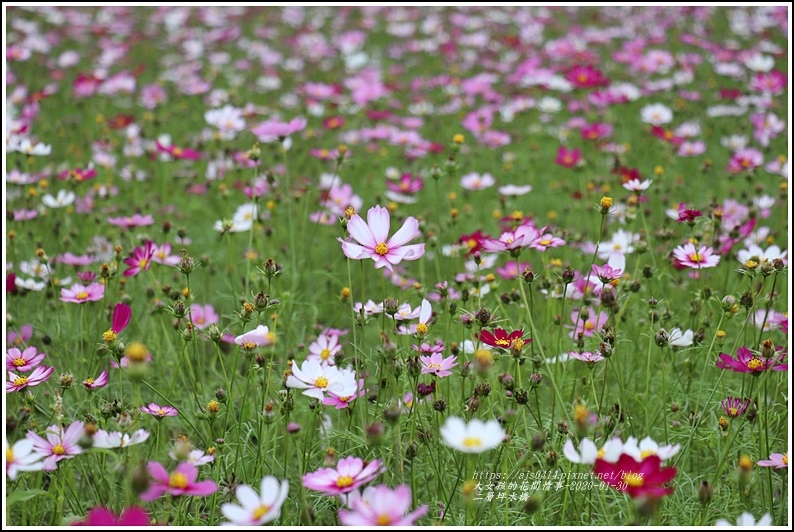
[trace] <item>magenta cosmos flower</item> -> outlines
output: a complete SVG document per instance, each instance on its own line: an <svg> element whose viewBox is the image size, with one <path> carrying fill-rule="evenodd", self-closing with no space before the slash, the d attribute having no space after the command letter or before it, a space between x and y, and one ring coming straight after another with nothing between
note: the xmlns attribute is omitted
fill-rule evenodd
<svg viewBox="0 0 794 532"><path fill-rule="evenodd" d="M677 265L690 268L699 269L715 267L720 262L720 256L713 254L713 248L704 246L697 248L691 243L687 243L682 246L677 247L672 251Z"/></svg>
<svg viewBox="0 0 794 532"><path fill-rule="evenodd" d="M30 429L27 433L26 438L33 441L33 450L44 457L42 470L49 471L57 469L57 462L79 455L83 452L78 443L80 439L84 434L84 424L80 421L75 421L65 430L57 425L52 425L47 428L46 435L46 439L40 436Z"/></svg>
<svg viewBox="0 0 794 532"><path fill-rule="evenodd" d="M126 328L131 318L131 309L126 303L120 303L114 306L111 328L103 334L103 339L107 342L112 342L116 340L118 334Z"/></svg>
<svg viewBox="0 0 794 532"><path fill-rule="evenodd" d="M60 300L66 302L81 304L91 301L96 301L100 300L104 297L105 287L103 284L97 283L91 283L90 285L84 286L78 283L74 283L70 288L62 288Z"/></svg>
<svg viewBox="0 0 794 532"><path fill-rule="evenodd" d="M441 353L434 353L429 356L420 356L420 359L423 366L421 372L423 374L433 374L438 377L445 377L452 374L450 370L458 365L457 357L453 355L444 359Z"/></svg>
<svg viewBox="0 0 794 532"><path fill-rule="evenodd" d="M322 468L314 472L304 475L302 479L303 486L309 489L321 492L326 495L340 495L348 493L369 482L386 470L382 461L378 459L368 463L357 457L348 457L339 461L336 468Z"/></svg>
<svg viewBox="0 0 794 532"><path fill-rule="evenodd" d="M596 459L593 472L599 479L621 491L629 494L632 498L645 497L657 498L673 493L673 487L664 487L669 482L678 474L675 467L661 468L661 458L656 455L651 455L640 461L635 460L631 455L623 453L616 463L611 463L599 458Z"/></svg>
<svg viewBox="0 0 794 532"><path fill-rule="evenodd" d="M152 241L146 241L144 247L136 247L133 251L130 257L126 258L123 262L129 266L124 272L123 275L127 277L135 276L143 270L148 271L151 265L151 260L155 252L156 246Z"/></svg>
<svg viewBox="0 0 794 532"><path fill-rule="evenodd" d="M779 371L788 371L788 364L783 362L783 356L767 359L755 354L746 347L740 347L737 351L736 359L725 353L720 353L715 365L722 369L727 369L743 373L750 373L754 375L758 375L768 370Z"/></svg>
<svg viewBox="0 0 794 532"><path fill-rule="evenodd" d="M411 505L411 489L406 485L400 485L393 489L385 485L367 487L359 497L355 497L351 494L349 502L350 511L343 509L339 510L339 520L342 525L349 526L414 526L416 520L426 514L428 510L427 505L422 505L412 512L408 513Z"/></svg>
<svg viewBox="0 0 794 532"><path fill-rule="evenodd" d="M140 407L141 412L149 414L154 416L158 418L162 418L172 416L177 416L178 414L177 409L171 406L161 406L155 403L151 403L147 406Z"/></svg>
<svg viewBox="0 0 794 532"><path fill-rule="evenodd" d="M358 214L353 215L348 222L347 229L350 235L358 244L338 238L344 253L350 259L359 260L369 258L374 260L376 269L384 267L393 272L393 265L399 264L403 260L416 260L423 256L425 251L425 244L405 245L419 235L419 224L417 219L413 217L408 217L401 228L389 239L390 219L389 210L378 205L368 210L366 223Z"/></svg>
<svg viewBox="0 0 794 532"><path fill-rule="evenodd" d="M22 375L18 375L10 371L8 373L8 381L6 381L6 393L17 392L24 389L24 388L36 386L48 380L50 375L54 371L54 367L37 366L30 375L26 376Z"/></svg>
<svg viewBox="0 0 794 532"><path fill-rule="evenodd" d="M117 517L110 509L98 507L91 509L83 520L72 523L71 526L93 526L104 527L127 526L149 526L150 522L149 514L142 508L135 506L128 507Z"/></svg>
<svg viewBox="0 0 794 532"><path fill-rule="evenodd" d="M153 479L148 490L140 495L140 499L150 502L167 493L173 496L189 495L202 497L214 493L218 488L215 482L211 480L196 482L199 470L192 464L185 462L178 465L173 473L169 474L167 470L158 462L149 462L147 470Z"/></svg>
<svg viewBox="0 0 794 532"><path fill-rule="evenodd" d="M6 355L6 367L8 371L26 372L30 371L41 363L45 357L45 353L38 353L36 346L31 346L21 351L15 347L7 350Z"/></svg>
<svg viewBox="0 0 794 532"><path fill-rule="evenodd" d="M520 350L524 345L532 340L523 338L524 332L521 330L516 330L508 334L505 329L497 328L492 333L486 330L480 331L479 339L486 345L500 349L515 349Z"/></svg>
<svg viewBox="0 0 794 532"><path fill-rule="evenodd" d="M108 374L107 370L103 370L99 376L94 379L90 377L86 378L82 383L85 388L89 390L92 390L106 386L108 382Z"/></svg>

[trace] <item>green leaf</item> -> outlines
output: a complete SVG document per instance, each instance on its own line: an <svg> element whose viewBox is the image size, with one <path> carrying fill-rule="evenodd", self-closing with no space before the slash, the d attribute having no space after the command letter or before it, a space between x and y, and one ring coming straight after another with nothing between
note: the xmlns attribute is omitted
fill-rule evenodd
<svg viewBox="0 0 794 532"><path fill-rule="evenodd" d="M50 493L44 490L38 489L33 489L29 490L17 490L12 493L7 497L6 502L7 505L10 505L16 502L25 502L39 495L46 495L50 497L54 497Z"/></svg>

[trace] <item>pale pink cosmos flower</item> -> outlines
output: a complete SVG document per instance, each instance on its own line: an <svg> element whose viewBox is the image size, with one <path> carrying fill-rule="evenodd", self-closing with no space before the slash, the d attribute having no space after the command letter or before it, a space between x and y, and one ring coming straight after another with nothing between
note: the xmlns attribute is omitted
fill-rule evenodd
<svg viewBox="0 0 794 532"><path fill-rule="evenodd" d="M150 403L149 405L140 407L141 412L149 414L161 419L165 417L175 416L179 415L177 409L171 406L161 406L155 403Z"/></svg>
<svg viewBox="0 0 794 532"><path fill-rule="evenodd" d="M170 266L174 266L180 263L181 259L178 255L172 253L172 247L170 243L165 243L161 245L154 245L154 249L151 261L156 263Z"/></svg>
<svg viewBox="0 0 794 532"><path fill-rule="evenodd" d="M457 358L455 355L446 358L445 359L441 353L434 353L429 356L420 356L420 360L423 366L420 374L433 374L438 377L445 377L452 374L450 370L458 365Z"/></svg>
<svg viewBox="0 0 794 532"><path fill-rule="evenodd" d="M571 314L571 320L576 326L567 325L564 327L573 329L569 334L570 337L576 337L580 334L589 337L593 336L595 332L601 329L607 322L609 315L606 311L595 312L594 308L586 307L581 313L575 309Z"/></svg>
<svg viewBox="0 0 794 532"><path fill-rule="evenodd" d="M18 473L24 471L37 471L43 468L43 456L34 450L34 442L26 438L17 442L10 448L8 442L4 437L4 452L6 459L5 463L6 475L8 479L14 481Z"/></svg>
<svg viewBox="0 0 794 532"><path fill-rule="evenodd" d="M592 352L579 352L569 351L568 353L569 357L582 361L591 366L598 362L605 360L603 356L600 352L596 351Z"/></svg>
<svg viewBox="0 0 794 532"><path fill-rule="evenodd" d="M200 330L208 329L211 325L218 323L220 319L213 306L208 304L204 305L196 304L195 303L190 305L190 311L192 318L194 327Z"/></svg>
<svg viewBox="0 0 794 532"><path fill-rule="evenodd" d="M788 453L774 453L770 455L769 460L758 460L757 465L761 466L770 467L774 467L777 469L788 468Z"/></svg>
<svg viewBox="0 0 794 532"><path fill-rule="evenodd" d="M477 173L470 173L461 177L460 182L460 186L468 190L480 190L491 187L495 184L495 180L489 172L481 175Z"/></svg>
<svg viewBox="0 0 794 532"><path fill-rule="evenodd" d="M622 185L624 189L635 192L639 192L647 190L653 182L653 180L642 180L635 178L630 180Z"/></svg>
<svg viewBox="0 0 794 532"><path fill-rule="evenodd" d="M322 468L314 472L305 474L302 478L302 483L305 488L320 492L326 495L340 495L348 493L373 480L386 469L381 460L377 459L370 462L366 462L360 458L351 456L338 461L336 468Z"/></svg>
<svg viewBox="0 0 794 532"><path fill-rule="evenodd" d="M205 454L205 452L200 449L194 449L189 452L186 458L186 462L197 466L205 465L214 461L214 456ZM179 459L174 451L170 451L168 455L171 458L175 460L179 460Z"/></svg>
<svg viewBox="0 0 794 532"><path fill-rule="evenodd" d="M342 347L338 342L338 337L320 334L317 339L309 345L309 350L310 354L307 356L307 360L317 360L323 365L335 365L334 357L341 351Z"/></svg>
<svg viewBox="0 0 794 532"><path fill-rule="evenodd" d="M507 231L502 233L498 239L490 238L482 242L482 250L492 252L500 252L505 251L514 254L518 253L540 237L545 228L539 230L531 224L525 224L516 228L515 231Z"/></svg>
<svg viewBox="0 0 794 532"><path fill-rule="evenodd" d="M256 329L250 331L238 336L234 339L234 343L241 346L246 350L251 350L260 346L267 346L272 345L275 341L275 334L269 331L268 327L264 325L258 325Z"/></svg>
<svg viewBox="0 0 794 532"><path fill-rule="evenodd" d="M272 142L278 139L282 139L304 129L308 121L304 118L296 118L288 122L284 122L274 119L262 122L250 130L262 142Z"/></svg>
<svg viewBox="0 0 794 532"><path fill-rule="evenodd" d="M340 238L336 239L341 243L344 254L350 259L359 260L369 258L374 260L376 269L385 268L393 272L393 265L399 264L403 260L416 260L422 257L425 251L425 244L406 245L410 241L419 235L419 224L417 219L409 216L401 227L390 239L388 235L390 227L390 217L388 209L377 206L368 209L367 223L357 214L353 215L348 222L347 229L350 235L357 243L349 242Z"/></svg>
<svg viewBox="0 0 794 532"><path fill-rule="evenodd" d="M74 266L86 266L91 264L96 261L96 257L92 255L83 255L77 256L69 252L65 253L57 257L58 262L69 265Z"/></svg>
<svg viewBox="0 0 794 532"><path fill-rule="evenodd" d="M106 386L108 382L108 374L107 370L103 370L99 376L95 379L90 377L85 379L82 383L85 388L89 390L92 390Z"/></svg>
<svg viewBox="0 0 794 532"><path fill-rule="evenodd" d="M84 423L80 421L75 421L65 430L57 425L52 425L47 428L45 439L40 436L30 429L25 437L33 442L33 449L39 454L44 457L43 468L44 471L51 471L57 469L57 462L77 456L83 452L78 442L84 434Z"/></svg>
<svg viewBox="0 0 794 532"><path fill-rule="evenodd" d="M148 439L149 433L144 429L140 429L136 431L131 435L116 431L111 432L101 429L93 435L93 448L100 448L108 449L119 448L124 448L144 442Z"/></svg>
<svg viewBox="0 0 794 532"><path fill-rule="evenodd" d="M105 286L99 283L92 283L86 286L76 283L69 288L62 288L60 300L66 302L81 304L91 301L98 301L104 298Z"/></svg>
<svg viewBox="0 0 794 532"><path fill-rule="evenodd" d="M288 481L279 482L275 477L267 476L262 479L259 493L246 484L242 484L237 487L235 493L240 505L225 503L221 505L221 513L230 521L221 524L235 526L258 526L272 521L280 517L280 510L288 495L289 485Z"/></svg>
<svg viewBox="0 0 794 532"><path fill-rule="evenodd" d="M8 380L6 383L6 393L10 393L19 391L27 387L33 387L47 381L54 370L54 367L37 366L30 375L26 376L22 375L18 375L10 371L8 373Z"/></svg>
<svg viewBox="0 0 794 532"><path fill-rule="evenodd" d="M169 474L167 470L158 462L149 462L147 469L153 480L149 485L149 489L140 495L141 500L150 502L155 500L167 493L173 496L189 495L203 497L211 494L217 491L218 487L214 481L208 480L197 482L198 470L194 465L187 462L179 464L173 473Z"/></svg>
<svg viewBox="0 0 794 532"><path fill-rule="evenodd" d="M30 371L41 363L46 355L42 351L40 354L35 346L31 346L21 351L15 347L7 350L6 355L6 368L10 371L26 372Z"/></svg>
<svg viewBox="0 0 794 532"><path fill-rule="evenodd" d="M713 248L704 246L695 248L695 244L689 243L676 247L673 251L676 265L683 267L687 267L697 269L711 268L716 266L720 261L720 256L713 253Z"/></svg>
<svg viewBox="0 0 794 532"><path fill-rule="evenodd" d="M544 252L548 249L562 246L566 244L566 241L561 238L553 236L551 233L544 233L546 234L540 235L529 244L529 247Z"/></svg>
<svg viewBox="0 0 794 532"><path fill-rule="evenodd" d="M286 387L304 389L303 394L321 401L325 398L325 392L332 393L338 396L353 396L357 388L355 375L351 369L340 369L335 366L323 366L318 359L307 360L299 368L294 363L291 370L292 374L287 377Z"/></svg>
<svg viewBox="0 0 794 532"><path fill-rule="evenodd" d="M340 523L345 526L415 526L415 521L426 514L428 510L427 505L422 505L412 512L409 512L412 498L410 487L406 485L400 485L393 489L385 485L366 487L360 496L356 497L352 491L347 501L351 511L340 509L338 513Z"/></svg>
<svg viewBox="0 0 794 532"><path fill-rule="evenodd" d="M154 222L153 216L149 214L143 215L137 213L133 215L125 217L111 217L107 218L108 223L120 227L128 228L152 225Z"/></svg>

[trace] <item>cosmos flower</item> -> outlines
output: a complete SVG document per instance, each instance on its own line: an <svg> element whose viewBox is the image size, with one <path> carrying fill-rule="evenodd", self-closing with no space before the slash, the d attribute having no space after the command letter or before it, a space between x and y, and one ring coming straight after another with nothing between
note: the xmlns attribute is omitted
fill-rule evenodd
<svg viewBox="0 0 794 532"><path fill-rule="evenodd" d="M15 347L8 349L6 353L6 367L8 371L27 372L38 366L44 359L46 355L42 351L40 354L35 346L30 346L21 351Z"/></svg>
<svg viewBox="0 0 794 532"><path fill-rule="evenodd" d="M627 494L633 498L646 497L652 497L657 498L673 493L673 487L664 487L669 482L677 475L677 469L673 467L661 468L661 458L656 455L651 455L639 461L630 455L624 453L614 464L602 459L596 459L593 471L594 475L604 482Z"/></svg>
<svg viewBox="0 0 794 532"><path fill-rule="evenodd" d="M344 253L348 258L356 260L370 258L375 261L375 268L386 268L393 272L393 266L398 264L403 260L416 260L422 257L425 251L425 244L406 245L407 243L419 235L419 224L415 217L408 217L401 228L390 239L388 235L390 226L390 217L388 209L377 206L368 209L367 223L357 214L353 215L348 222L347 229L350 235L357 243L339 239Z"/></svg>
<svg viewBox="0 0 794 532"><path fill-rule="evenodd" d="M167 493L173 496L189 495L203 497L211 494L217 491L218 487L214 481L208 480L196 482L198 475L198 470L195 465L185 462L178 465L173 473L169 473L159 462L148 462L147 469L153 480L149 485L148 490L140 494L141 499L148 502L153 501Z"/></svg>
<svg viewBox="0 0 794 532"><path fill-rule="evenodd" d="M30 375L26 376L22 375L18 375L8 370L8 381L6 381L6 393L10 393L19 391L29 387L33 387L47 381L54 370L54 367L37 366Z"/></svg>
<svg viewBox="0 0 794 532"><path fill-rule="evenodd" d="M324 400L326 392L332 393L338 396L351 396L355 394L357 386L355 375L351 369L340 369L335 366L323 365L316 359L310 360L306 359L299 369L295 363L292 368L292 374L287 377L286 387L304 389L303 394L320 400Z"/></svg>
<svg viewBox="0 0 794 532"><path fill-rule="evenodd" d="M155 403L150 403L149 405L140 407L141 412L149 414L161 419L165 417L174 416L178 415L177 409L171 406L161 406Z"/></svg>
<svg viewBox="0 0 794 532"><path fill-rule="evenodd" d="M366 487L360 496L356 497L351 493L347 500L350 511L341 508L338 514L340 523L345 526L415 526L415 521L427 513L428 509L427 505L422 505L412 512L409 512L412 500L410 487L406 485L400 485L393 489L385 485Z"/></svg>
<svg viewBox="0 0 794 532"><path fill-rule="evenodd" d="M630 436L623 445L622 452L630 455L638 461L641 461L647 457L653 455L657 456L663 461L668 459L677 454L680 449L680 444L659 445L649 436L638 442L637 438Z"/></svg>
<svg viewBox="0 0 794 532"><path fill-rule="evenodd" d="M720 353L716 362L717 368L732 370L736 372L747 373L758 375L768 370L779 371L788 371L788 364L783 362L784 356L766 359L755 354L746 347L740 347L737 351L736 359L725 353Z"/></svg>
<svg viewBox="0 0 794 532"><path fill-rule="evenodd" d="M37 471L42 469L44 465L42 461L43 456L34 450L34 442L27 437L17 442L10 448L8 442L4 437L5 470L7 478L12 481L16 480L17 474L23 471Z"/></svg>
<svg viewBox="0 0 794 532"><path fill-rule="evenodd" d="M93 447L109 449L118 448L124 448L144 442L148 439L149 433L144 429L140 429L136 431L131 435L116 431L111 432L101 429L93 435Z"/></svg>
<svg viewBox="0 0 794 532"><path fill-rule="evenodd" d="M145 243L144 247L135 247L130 257L124 259L124 263L130 267L124 271L123 276L128 277L134 276L143 271L149 271L151 264L151 260L155 251L155 244L150 240Z"/></svg>
<svg viewBox="0 0 794 532"><path fill-rule="evenodd" d="M422 364L421 374L433 374L438 377L444 377L452 374L450 370L458 365L457 358L455 355L446 358L445 359L441 353L434 353L429 356L420 356L420 360Z"/></svg>
<svg viewBox="0 0 794 532"><path fill-rule="evenodd" d="M369 482L386 470L380 458L367 463L360 458L351 456L338 461L335 468L322 468L316 471L305 474L302 478L302 483L305 488L320 492L326 495L341 495L352 491Z"/></svg>
<svg viewBox="0 0 794 532"><path fill-rule="evenodd" d="M261 481L259 494L247 484L241 484L237 487L235 492L239 505L225 503L221 505L221 513L230 521L222 525L243 526L259 526L279 518L281 507L286 499L289 489L289 484L287 480L281 482L273 476L265 476Z"/></svg>
<svg viewBox="0 0 794 532"><path fill-rule="evenodd" d="M470 420L468 424L460 417L450 416L439 431L445 445L459 451L466 453L481 453L498 447L503 441L506 434L500 423L494 419L486 422L476 419Z"/></svg>
<svg viewBox="0 0 794 532"><path fill-rule="evenodd" d="M620 457L622 453L623 443L620 438L615 437L609 440L599 449L594 442L588 438L583 438L580 442L578 452L572 442L569 438L564 445L563 450L563 454L569 461L579 464L594 464L597 459L602 459L608 462L616 462Z"/></svg>
<svg viewBox="0 0 794 532"><path fill-rule="evenodd" d="M134 527L149 526L150 522L150 517L147 511L137 506L132 506L127 508L117 517L110 509L99 507L92 508L83 520L71 523L71 526L87 526L107 528L116 527Z"/></svg>
<svg viewBox="0 0 794 532"><path fill-rule="evenodd" d="M269 331L268 327L264 325L258 325L256 329L247 332L234 338L234 343L241 346L245 350L249 351L259 346L267 346L272 345L275 341L275 334Z"/></svg>
<svg viewBox="0 0 794 532"><path fill-rule="evenodd" d="M77 456L83 452L78 442L84 434L84 423L80 421L75 421L65 430L58 425L51 425L46 429L47 437L43 438L30 429L27 433L27 439L33 441L33 449L44 458L42 470L51 471L57 469L57 462Z"/></svg>
<svg viewBox="0 0 794 532"><path fill-rule="evenodd" d="M720 256L714 254L712 247L701 246L696 249L694 244L687 242L686 244L676 247L673 251L673 255L675 259L675 264L681 267L687 267L697 269L711 268L716 266L720 261Z"/></svg>
<svg viewBox="0 0 794 532"><path fill-rule="evenodd" d="M768 513L764 514L764 516L756 522L754 516L748 512L744 512L737 518L735 526L741 527L757 526L768 527L772 525L772 516ZM714 526L724 527L727 526L734 526L733 524L724 519L718 519Z"/></svg>
<svg viewBox="0 0 794 532"><path fill-rule="evenodd" d="M479 336L480 341L486 345L500 349L511 349L515 348L519 349L523 347L525 343L533 341L530 339L523 339L524 334L523 330L516 330L508 334L506 330L501 328L496 328L493 332L482 330Z"/></svg>
<svg viewBox="0 0 794 532"><path fill-rule="evenodd" d="M770 455L769 460L758 460L757 465L761 466L770 467L774 467L777 469L788 468L788 453L774 453Z"/></svg>
<svg viewBox="0 0 794 532"><path fill-rule="evenodd" d="M106 386L108 382L108 374L107 370L103 370L99 376L95 379L90 377L85 379L82 383L85 388L89 390L92 390Z"/></svg>
<svg viewBox="0 0 794 532"><path fill-rule="evenodd" d="M729 417L734 418L741 416L750 404L749 399L745 398L744 399L731 397L727 397L725 400L721 401L721 405L724 411Z"/></svg>

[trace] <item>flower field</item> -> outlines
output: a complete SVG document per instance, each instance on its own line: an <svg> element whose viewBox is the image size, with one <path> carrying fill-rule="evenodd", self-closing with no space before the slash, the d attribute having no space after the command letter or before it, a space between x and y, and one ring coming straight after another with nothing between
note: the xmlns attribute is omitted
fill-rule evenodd
<svg viewBox="0 0 794 532"><path fill-rule="evenodd" d="M189 526L625 526L790 525L789 313L789 8L785 5L760 7L5 7L5 88L5 526Z"/></svg>

